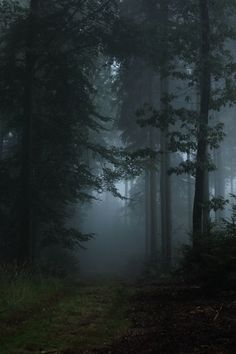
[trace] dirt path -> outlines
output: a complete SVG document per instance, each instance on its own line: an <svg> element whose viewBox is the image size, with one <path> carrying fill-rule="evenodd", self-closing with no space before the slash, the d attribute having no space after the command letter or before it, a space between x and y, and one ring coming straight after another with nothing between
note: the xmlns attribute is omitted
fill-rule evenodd
<svg viewBox="0 0 236 354"><path fill-rule="evenodd" d="M108 282L94 282L76 285L62 296L42 303L32 305L32 311L21 311L17 314L11 312L7 318L3 313L0 319L0 354L162 354L236 354L236 292L226 292L214 297L205 297L199 289L177 285L163 285L143 282L135 283L116 281Z"/></svg>
<svg viewBox="0 0 236 354"><path fill-rule="evenodd" d="M204 297L198 289L194 288L151 285L139 286L136 293L130 300L130 308L128 316L133 320L133 328L129 330L126 336L116 341L111 347L84 353L110 354L181 354L187 353L202 354L236 354L236 294L230 292L223 294L217 298L211 299Z"/></svg>

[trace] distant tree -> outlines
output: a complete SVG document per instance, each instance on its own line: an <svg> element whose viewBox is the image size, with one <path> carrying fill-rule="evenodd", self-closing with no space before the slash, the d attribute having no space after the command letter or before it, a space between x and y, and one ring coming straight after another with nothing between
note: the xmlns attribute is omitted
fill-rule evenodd
<svg viewBox="0 0 236 354"><path fill-rule="evenodd" d="M235 100L235 87L233 78L235 71L232 54L228 47L227 41L234 39L234 30L232 26L231 15L235 6L235 1L227 1L224 5L219 1L213 3L189 1L161 3L160 1L153 1L148 3L142 2L134 9L142 12L143 16L135 16L137 27L142 23L142 36L136 28L133 32L137 37L133 55L137 55L137 46L140 50L140 57L144 57L147 65L154 65L161 78L161 87L167 92L162 96L161 105L158 109L152 105L147 105L143 110L143 126L150 125L161 129L163 151L167 145L169 151L182 153L186 154L186 159L176 168L168 168L163 162L161 171L169 170L178 174L185 173L191 173L195 179L195 192L193 218L193 230L195 235L201 233L206 230L209 219L209 199L208 172L214 168L210 158L209 149L217 149L224 136L222 123L210 124L209 120L215 111L221 111L222 107L233 104ZM164 206L166 201L168 185L165 171L162 178L164 184L161 188L163 204ZM165 33L163 23L165 16L160 16L161 6L168 9L169 14ZM165 209L162 213L163 217L162 226L167 225L168 213ZM163 232L163 245L169 237L165 237ZM169 80L169 90L167 90L167 76ZM125 2L132 7L133 2ZM167 50L169 54L169 60L167 56ZM167 161L163 157L162 162ZM142 43L142 47L137 45Z"/></svg>

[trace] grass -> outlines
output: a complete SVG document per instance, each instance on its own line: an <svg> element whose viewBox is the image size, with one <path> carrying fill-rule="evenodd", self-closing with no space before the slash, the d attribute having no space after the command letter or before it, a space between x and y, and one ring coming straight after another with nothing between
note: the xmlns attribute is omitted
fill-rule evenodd
<svg viewBox="0 0 236 354"><path fill-rule="evenodd" d="M36 276L25 269L18 270L16 266L0 267L0 319L7 318L12 315L21 311L26 312L32 308L32 306L36 306L54 296L61 291L64 286L64 284L58 279L50 277L43 277L39 275Z"/></svg>
<svg viewBox="0 0 236 354"><path fill-rule="evenodd" d="M128 305L127 300L128 296L127 289L122 283L114 281L106 281L89 284L75 284L69 286L60 281L53 279L43 279L39 282L25 277L20 277L10 283L0 287L0 354L21 354L51 352L62 352L69 349L73 351L103 347L111 344L113 340L126 332L130 325L130 321L125 317Z"/></svg>

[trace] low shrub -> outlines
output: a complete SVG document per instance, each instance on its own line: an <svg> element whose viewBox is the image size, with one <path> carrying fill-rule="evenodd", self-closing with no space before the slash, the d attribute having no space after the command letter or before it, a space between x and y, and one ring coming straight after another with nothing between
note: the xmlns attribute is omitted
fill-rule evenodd
<svg viewBox="0 0 236 354"><path fill-rule="evenodd" d="M214 224L210 225L208 233L200 236L195 241L194 246L184 246L183 257L181 264L181 273L185 281L192 284L199 285L207 289L216 291L222 289L236 289L236 209L234 205L232 208L232 216L228 219L223 219L218 225Z"/></svg>
<svg viewBox="0 0 236 354"><path fill-rule="evenodd" d="M222 232L217 234L209 234L199 238L194 247L189 246L185 246L184 251L184 256L181 268L183 277L188 283L197 284L206 287L220 288L231 287L236 288L236 238L226 237Z"/></svg>
<svg viewBox="0 0 236 354"><path fill-rule="evenodd" d="M35 270L28 267L22 267L12 264L10 265L4 264L0 266L0 314L7 312L26 310L32 306L37 304L55 295L62 289L63 285L62 281L57 278L51 276L45 277L40 272L36 272Z"/></svg>

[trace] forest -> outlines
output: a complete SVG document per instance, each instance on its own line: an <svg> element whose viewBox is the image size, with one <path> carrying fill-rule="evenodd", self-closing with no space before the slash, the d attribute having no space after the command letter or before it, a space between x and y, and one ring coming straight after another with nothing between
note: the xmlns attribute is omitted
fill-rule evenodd
<svg viewBox="0 0 236 354"><path fill-rule="evenodd" d="M236 60L236 0L0 0L0 354L234 354L236 350Z"/></svg>

